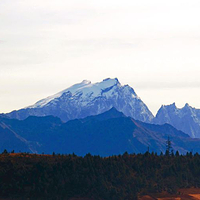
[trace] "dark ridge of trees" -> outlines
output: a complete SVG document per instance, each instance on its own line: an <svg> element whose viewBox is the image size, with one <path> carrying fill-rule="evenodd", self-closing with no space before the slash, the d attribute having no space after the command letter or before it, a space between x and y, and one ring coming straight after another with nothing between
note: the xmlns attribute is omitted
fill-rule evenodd
<svg viewBox="0 0 200 200"><path fill-rule="evenodd" d="M43 155L24 153L10 153L6 151L0 154L0 198L40 200L41 199L56 200L69 200L72 198L86 198L96 200L137 200L139 194L141 195L166 191L171 194L176 193L178 188L200 187L200 155L189 153L183 156L178 153L167 155L159 155L147 151L145 154L128 154L127 152L122 155L106 157L106 158L89 154L83 157L79 157L74 154L70 155L60 155L54 153L51 155Z"/></svg>
<svg viewBox="0 0 200 200"><path fill-rule="evenodd" d="M168 135L168 140L166 142L166 151L165 155L168 155L169 156L173 154L172 144L170 139Z"/></svg>

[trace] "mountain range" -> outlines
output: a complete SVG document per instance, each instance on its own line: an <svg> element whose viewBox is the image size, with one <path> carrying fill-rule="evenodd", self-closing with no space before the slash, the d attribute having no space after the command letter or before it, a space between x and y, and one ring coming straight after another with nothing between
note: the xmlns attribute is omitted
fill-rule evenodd
<svg viewBox="0 0 200 200"><path fill-rule="evenodd" d="M92 84L90 81L85 80L66 89L54 95L48 97L37 102L33 105L22 109L13 111L10 113L0 115L0 150L6 149L20 151L53 153L53 151L61 153L70 153L74 152L80 155L87 153L106 155L119 154L125 151L138 153L144 152L149 148L153 151L160 152L166 149L165 143L169 135L173 142L174 150L178 150L183 153L191 150L200 152L199 148L200 140L195 138L200 138L200 110L193 108L187 104L181 109L176 107L175 103L170 105L161 107L155 117L133 89L128 85L121 85L117 78L113 79L108 78L101 82Z"/></svg>
<svg viewBox="0 0 200 200"><path fill-rule="evenodd" d="M13 139L9 139L9 144L0 145L0 149L2 152L6 145L8 152L15 148L15 151L26 151L36 153L50 153L54 152L59 153L74 153L78 155L84 155L88 153L104 156L123 154L124 152L133 153L143 153L148 150L160 153L165 151L167 138L170 137L174 151L178 150L181 153L185 153L192 150L196 152L200 152L200 139L195 139L191 138L186 134L176 129L169 124L161 125L155 125L142 122L126 116L121 112L117 111L115 108L111 108L110 110L98 115L88 117L81 119L77 119L66 122L62 122L59 118L51 116L42 117L30 116L24 120L10 119L1 117L0 122L2 128L0 132L1 139L6 132L2 129L6 129L8 137Z"/></svg>
<svg viewBox="0 0 200 200"><path fill-rule="evenodd" d="M169 123L179 130L184 132L194 138L200 138L200 109L193 108L187 104L181 109L177 108L175 104L161 107L155 117L153 115L146 105L129 85L121 85L117 78L113 79L107 78L101 82L92 84L90 81L85 80L66 89L54 95L48 97L39 101L33 105L22 109L13 111L3 115L7 117L23 120L30 116L45 116L52 115L60 118L61 120L66 122L70 120L83 118L92 115L97 115L106 111L114 107L119 111L124 113L126 115L143 122L157 124L162 124Z"/></svg>

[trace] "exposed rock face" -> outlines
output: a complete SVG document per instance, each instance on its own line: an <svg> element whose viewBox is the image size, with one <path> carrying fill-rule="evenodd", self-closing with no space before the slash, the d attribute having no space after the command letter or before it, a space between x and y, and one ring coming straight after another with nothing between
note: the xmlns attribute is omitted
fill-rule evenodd
<svg viewBox="0 0 200 200"><path fill-rule="evenodd" d="M35 104L26 108L19 110L6 114L6 116L10 118L14 118L22 120L30 116L44 116L51 115L56 116L60 118L64 121L68 121L73 119L82 118L92 115L96 115L104 112L114 107L118 110L124 113L125 115L144 122L150 122L153 118L152 114L147 107L130 86L126 85L121 85L117 78L113 79L108 78L101 82L92 84L90 81L85 80L78 84L72 86L63 91L39 101Z"/></svg>
<svg viewBox="0 0 200 200"><path fill-rule="evenodd" d="M195 138L200 138L200 109L196 109L192 107L187 104L182 108L177 108L174 102L173 104L165 106L162 106L159 110L155 118L152 122L157 124L161 124L168 123L170 124L179 130L180 130L186 133L192 137Z"/></svg>

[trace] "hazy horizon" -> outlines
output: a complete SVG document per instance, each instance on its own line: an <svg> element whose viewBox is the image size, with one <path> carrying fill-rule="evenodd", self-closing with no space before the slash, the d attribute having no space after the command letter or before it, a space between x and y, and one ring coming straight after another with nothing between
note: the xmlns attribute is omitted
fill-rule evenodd
<svg viewBox="0 0 200 200"><path fill-rule="evenodd" d="M41 1L37 0L1 0L0 5L0 81L0 113L16 110L33 104L39 100L63 90L85 79L95 82L99 82L108 77L113 78L117 77L121 83L130 85L153 113L155 115L160 106L176 102L177 107L182 107L187 103L193 107L200 108L199 96L200 92L200 59L199 55L200 49L200 1L179 0L163 2L158 0L124 1L99 1L85 0L84 2L79 0L69 1L60 0L56 1L48 0Z"/></svg>

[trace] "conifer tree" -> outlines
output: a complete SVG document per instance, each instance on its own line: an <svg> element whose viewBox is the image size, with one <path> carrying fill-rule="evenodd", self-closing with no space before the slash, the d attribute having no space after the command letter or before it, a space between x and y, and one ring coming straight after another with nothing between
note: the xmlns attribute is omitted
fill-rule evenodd
<svg viewBox="0 0 200 200"><path fill-rule="evenodd" d="M168 140L166 142L166 151L165 155L170 156L172 153L173 152L170 138L169 137L168 135Z"/></svg>

